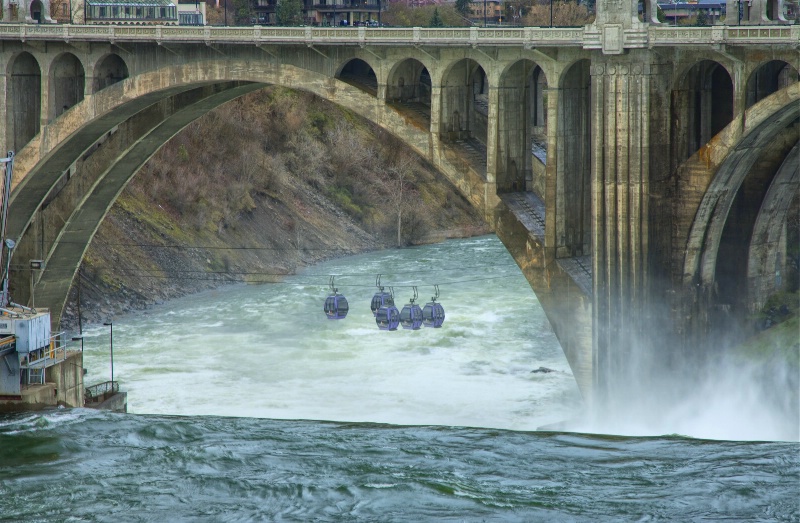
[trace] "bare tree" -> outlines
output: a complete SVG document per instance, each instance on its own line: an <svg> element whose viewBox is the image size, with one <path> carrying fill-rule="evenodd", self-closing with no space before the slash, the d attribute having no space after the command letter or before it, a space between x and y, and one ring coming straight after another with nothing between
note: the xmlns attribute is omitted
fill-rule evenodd
<svg viewBox="0 0 800 523"><path fill-rule="evenodd" d="M575 1L559 1L553 0L553 4L549 3L535 4L530 7L525 9L525 14L523 18L525 26L546 26L550 25L552 12L552 26L580 26L588 24L592 22L594 17L588 10L585 4L579 4Z"/></svg>
<svg viewBox="0 0 800 523"><path fill-rule="evenodd" d="M396 239L398 248L403 246L402 235L403 219L403 215L408 206L408 202L414 194L414 190L411 181L411 177L413 170L412 159L404 155L403 158L387 170L382 178L382 184L386 191L389 206L396 218Z"/></svg>

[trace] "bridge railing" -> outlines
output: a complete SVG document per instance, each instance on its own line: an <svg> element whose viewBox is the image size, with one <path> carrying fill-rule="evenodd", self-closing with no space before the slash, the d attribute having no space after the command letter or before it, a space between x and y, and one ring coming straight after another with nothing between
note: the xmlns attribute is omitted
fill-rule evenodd
<svg viewBox="0 0 800 523"><path fill-rule="evenodd" d="M523 27L495 28L464 27L460 28L414 28L268 27L255 26L249 27L85 25L55 24L0 24L0 40L43 40L125 42L263 44L279 44L396 45L438 45L551 47L564 45L592 49L600 47L600 32L594 26L557 28ZM694 27L647 26L642 30L625 30L624 47L671 46L706 44L744 44L763 43L796 45L800 40L800 25L787 26L764 26L734 27L728 26Z"/></svg>

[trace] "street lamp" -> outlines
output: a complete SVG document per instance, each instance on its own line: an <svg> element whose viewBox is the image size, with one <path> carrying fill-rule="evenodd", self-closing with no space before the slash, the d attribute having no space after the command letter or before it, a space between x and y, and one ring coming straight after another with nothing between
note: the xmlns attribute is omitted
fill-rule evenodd
<svg viewBox="0 0 800 523"><path fill-rule="evenodd" d="M113 390L114 375L113 354L113 322L106 322L102 325L110 327L110 351L111 373L111 385Z"/></svg>
<svg viewBox="0 0 800 523"><path fill-rule="evenodd" d="M483 15L484 13L484 28L488 27L487 26L487 0L484 0L483 5L484 3Z"/></svg>
<svg viewBox="0 0 800 523"><path fill-rule="evenodd" d="M81 353L83 353L84 349L84 339L83 335L79 335L79 336L72 337L72 341L80 341L81 343Z"/></svg>
<svg viewBox="0 0 800 523"><path fill-rule="evenodd" d="M550 0L550 26L552 29L553 25L553 1L555 0Z"/></svg>

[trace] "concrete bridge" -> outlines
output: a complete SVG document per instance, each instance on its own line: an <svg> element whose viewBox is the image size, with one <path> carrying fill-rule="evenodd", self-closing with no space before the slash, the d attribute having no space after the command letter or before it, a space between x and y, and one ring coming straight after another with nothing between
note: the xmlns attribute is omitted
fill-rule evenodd
<svg viewBox="0 0 800 523"><path fill-rule="evenodd" d="M596 23L582 28L422 29L0 25L0 92L2 96L0 141L17 152L8 236L18 240L12 263L13 298L29 304L32 275L37 305L50 307L57 323L82 256L109 207L139 169L173 134L212 108L268 84L308 91L345 107L388 130L437 167L481 211L519 264L543 305L587 401L614 394L636 368L632 362L655 357L665 365L702 351L709 336L730 331L785 285L787 247L798 241L787 233L787 222L798 219L800 104L800 26L782 24L675 28L639 21L635 3L599 2ZM30 259L47 260L46 270L30 273Z"/></svg>

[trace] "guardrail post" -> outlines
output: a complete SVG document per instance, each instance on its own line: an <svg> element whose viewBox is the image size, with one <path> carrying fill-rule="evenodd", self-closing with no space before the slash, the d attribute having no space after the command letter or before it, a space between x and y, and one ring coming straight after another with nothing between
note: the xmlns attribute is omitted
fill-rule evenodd
<svg viewBox="0 0 800 523"><path fill-rule="evenodd" d="M420 27L416 27L412 28L412 41L415 43L419 43L421 39L420 31Z"/></svg>
<svg viewBox="0 0 800 523"><path fill-rule="evenodd" d="M478 40L478 28L473 26L468 29L470 29L469 38L470 44L477 44Z"/></svg>

